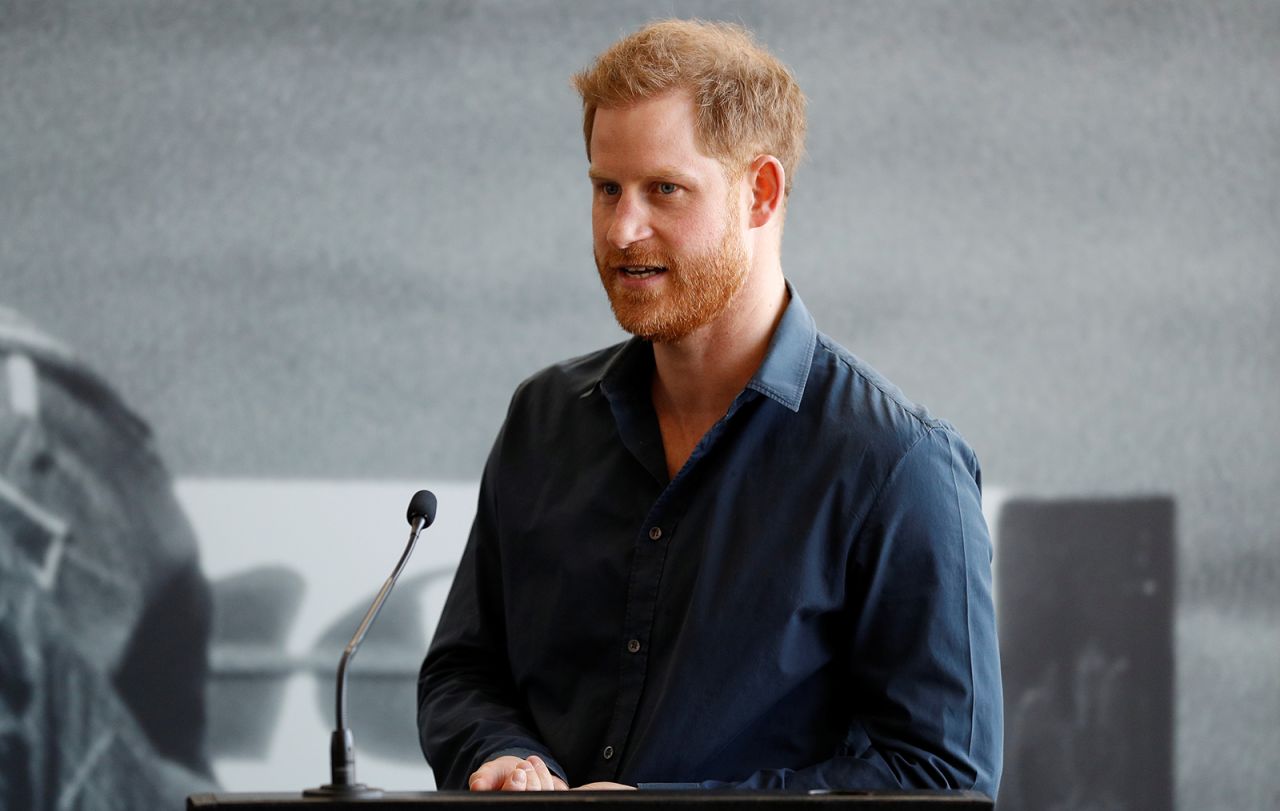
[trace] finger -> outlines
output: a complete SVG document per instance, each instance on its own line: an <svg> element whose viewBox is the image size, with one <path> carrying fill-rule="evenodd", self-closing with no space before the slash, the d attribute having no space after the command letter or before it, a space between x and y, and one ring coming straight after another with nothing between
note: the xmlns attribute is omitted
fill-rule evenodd
<svg viewBox="0 0 1280 811"><path fill-rule="evenodd" d="M468 779L469 789L473 791L488 791L497 790L504 782L510 768L519 762L518 758L504 756L487 762L481 765Z"/></svg>
<svg viewBox="0 0 1280 811"><path fill-rule="evenodd" d="M500 756L498 760L491 760L482 765L467 780L467 787L476 792L489 792L496 791L507 777L507 764Z"/></svg>
<svg viewBox="0 0 1280 811"><path fill-rule="evenodd" d="M528 787L528 772L519 765L510 771L502 785L501 790L506 791L525 791Z"/></svg>
<svg viewBox="0 0 1280 811"><path fill-rule="evenodd" d="M574 788L573 790L602 791L603 790L635 790L635 787L617 783L604 781L606 782L597 782L585 784Z"/></svg>
<svg viewBox="0 0 1280 811"><path fill-rule="evenodd" d="M526 778L526 791L540 791L544 789L539 775L532 763L526 761L521 764L521 769L525 772Z"/></svg>
<svg viewBox="0 0 1280 811"><path fill-rule="evenodd" d="M545 762L539 757L535 755L531 755L527 760L533 768L539 784L539 790L546 791L556 790L555 779Z"/></svg>
<svg viewBox="0 0 1280 811"><path fill-rule="evenodd" d="M493 769L488 768L489 764L485 764L470 776L468 780L469 789L472 791L489 791L496 788L496 776Z"/></svg>
<svg viewBox="0 0 1280 811"><path fill-rule="evenodd" d="M512 769L516 769L523 761L512 755L503 755L492 760L486 761L467 778L467 787L476 792L495 792L506 784Z"/></svg>

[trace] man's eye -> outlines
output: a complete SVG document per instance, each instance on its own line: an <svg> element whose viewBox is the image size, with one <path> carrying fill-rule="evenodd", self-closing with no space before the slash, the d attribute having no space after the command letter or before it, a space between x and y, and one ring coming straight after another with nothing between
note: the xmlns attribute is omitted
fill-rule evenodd
<svg viewBox="0 0 1280 811"><path fill-rule="evenodd" d="M675 183L659 183L657 187L660 194L667 195L673 194L677 191L678 187Z"/></svg>
<svg viewBox="0 0 1280 811"><path fill-rule="evenodd" d="M616 183L603 183L599 185L601 190L606 196L615 196L620 193L620 186Z"/></svg>

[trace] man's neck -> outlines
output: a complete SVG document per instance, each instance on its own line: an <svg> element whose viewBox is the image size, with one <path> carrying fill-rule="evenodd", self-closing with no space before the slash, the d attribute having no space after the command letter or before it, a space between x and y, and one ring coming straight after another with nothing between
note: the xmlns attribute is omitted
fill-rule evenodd
<svg viewBox="0 0 1280 811"><path fill-rule="evenodd" d="M655 370L652 391L655 409L690 427L721 417L758 369L766 353L771 338L789 300L780 267L757 280L750 280L738 294L741 300L733 302L722 317L679 342L654 345Z"/></svg>

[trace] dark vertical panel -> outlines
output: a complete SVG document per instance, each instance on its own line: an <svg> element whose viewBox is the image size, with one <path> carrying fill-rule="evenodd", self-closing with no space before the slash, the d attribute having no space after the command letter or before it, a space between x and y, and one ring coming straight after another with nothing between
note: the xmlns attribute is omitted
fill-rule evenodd
<svg viewBox="0 0 1280 811"><path fill-rule="evenodd" d="M1170 498L1150 498L1097 500L1015 500L1004 505L997 522L996 579L1006 705L1006 761L999 807L1027 811L1102 809L1143 811L1172 808L1173 752L1172 722L1174 679L1173 657L1174 505Z"/></svg>

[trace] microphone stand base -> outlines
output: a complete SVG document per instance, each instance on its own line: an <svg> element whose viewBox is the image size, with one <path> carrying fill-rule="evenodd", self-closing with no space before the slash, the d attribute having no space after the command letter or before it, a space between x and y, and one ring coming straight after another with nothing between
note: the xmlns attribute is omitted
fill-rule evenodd
<svg viewBox="0 0 1280 811"><path fill-rule="evenodd" d="M362 783L354 784L326 784L316 788L305 789L301 794L305 797L326 797L334 799L371 799L381 797L384 793L382 789L370 787Z"/></svg>

